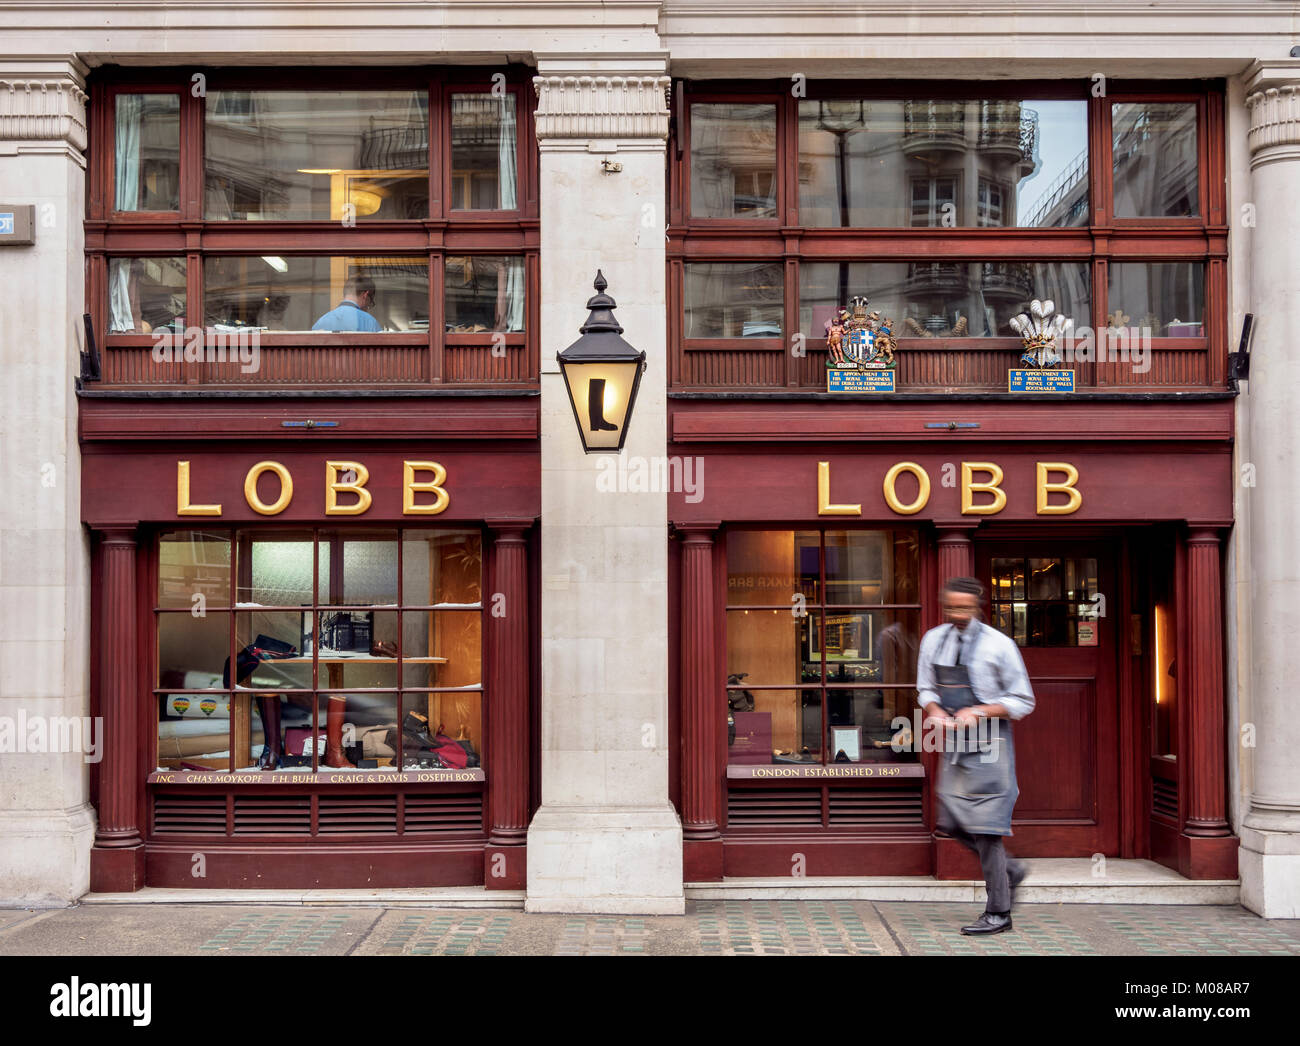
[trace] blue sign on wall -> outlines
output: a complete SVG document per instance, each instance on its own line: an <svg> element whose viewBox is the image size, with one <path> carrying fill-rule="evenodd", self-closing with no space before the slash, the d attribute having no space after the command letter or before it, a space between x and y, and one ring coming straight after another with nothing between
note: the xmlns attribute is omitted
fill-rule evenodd
<svg viewBox="0 0 1300 1046"><path fill-rule="evenodd" d="M1036 369L1014 369L1009 371L1008 387L1010 392L1037 393L1071 393L1075 391L1074 370Z"/></svg>
<svg viewBox="0 0 1300 1046"><path fill-rule="evenodd" d="M891 369L838 369L832 368L827 371L827 392L862 393L895 393L895 371Z"/></svg>
<svg viewBox="0 0 1300 1046"><path fill-rule="evenodd" d="M0 235L12 235L15 231L14 212L0 212Z"/></svg>

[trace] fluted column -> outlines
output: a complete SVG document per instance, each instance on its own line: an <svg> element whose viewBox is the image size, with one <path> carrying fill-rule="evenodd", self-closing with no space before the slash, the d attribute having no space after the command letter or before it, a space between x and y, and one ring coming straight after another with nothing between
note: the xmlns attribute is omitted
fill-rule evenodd
<svg viewBox="0 0 1300 1046"><path fill-rule="evenodd" d="M1294 290L1300 266L1300 59L1280 58L1258 62L1244 75L1251 173L1247 199L1254 207L1254 225L1241 230L1240 241L1250 246L1249 308L1256 320L1249 381L1239 402L1255 482L1240 492L1249 531L1248 597L1250 646L1240 656L1248 666L1248 722L1243 723L1243 737L1233 738L1250 791L1248 812L1243 816L1239 857L1243 905L1269 917L1300 918L1300 718L1295 713L1295 651L1300 648L1300 551L1295 522L1300 512L1300 418L1295 409L1296 390L1300 387L1300 358L1294 350L1295 331L1300 330L1300 298Z"/></svg>
<svg viewBox="0 0 1300 1046"><path fill-rule="evenodd" d="M104 756L100 770L98 822L91 858L91 889L96 892L134 890L143 885L143 842L137 816L139 793L144 783L139 779L137 723L138 683L136 580L137 537L134 528L104 530L101 546L101 631L96 649L100 667L100 703L104 728Z"/></svg>
<svg viewBox="0 0 1300 1046"><path fill-rule="evenodd" d="M719 839L718 818L720 783L717 763L718 729L722 707L715 673L713 571L714 527L679 529L682 542L681 575L681 599L680 686L682 733L682 813L684 842Z"/></svg>
<svg viewBox="0 0 1300 1046"><path fill-rule="evenodd" d="M941 587L949 578L974 576L975 570L972 535L975 529L968 524L962 525L947 525L940 523L938 542L938 583Z"/></svg>
<svg viewBox="0 0 1300 1046"><path fill-rule="evenodd" d="M1187 540L1188 604L1190 616L1186 691L1188 720L1186 772L1187 801L1184 833L1189 836L1209 837L1230 835L1226 819L1225 764L1225 718L1224 701L1222 591L1219 533L1213 529L1193 529Z"/></svg>
<svg viewBox="0 0 1300 1046"><path fill-rule="evenodd" d="M492 631L489 697L491 704L489 749L491 806L490 846L521 846L526 843L529 809L529 691L530 665L526 531L530 523L488 521L494 535L494 563L488 621ZM499 617L492 610L493 601L502 609Z"/></svg>

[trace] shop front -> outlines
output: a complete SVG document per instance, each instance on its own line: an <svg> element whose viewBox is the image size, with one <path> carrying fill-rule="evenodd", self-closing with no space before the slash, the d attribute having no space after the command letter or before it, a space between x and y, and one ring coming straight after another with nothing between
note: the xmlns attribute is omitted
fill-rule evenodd
<svg viewBox="0 0 1300 1046"><path fill-rule="evenodd" d="M536 585L531 577L539 503L535 405L529 400L314 403L305 407L188 403L183 435L160 404L91 397L82 401L83 517L93 538L93 687L108 739L97 777L100 825L91 859L95 891L157 886L226 888L403 887L479 884L499 888L522 887L529 806Z"/></svg>
<svg viewBox="0 0 1300 1046"><path fill-rule="evenodd" d="M679 792L686 845L686 882L736 877L936 875L941 878L979 878L975 859L935 829L935 780L941 757L915 703L919 638L940 623L939 590L949 576L975 576L985 585L984 620L1016 640L1037 698L1035 713L1014 725L1020 793L1010 847L1019 857L1145 857L1164 863L1190 878L1234 878L1237 842L1226 821L1226 759L1221 558L1232 520L1232 403L1226 397L1191 403L896 402L870 410L838 401L738 403L701 394L673 401L672 452L693 459L698 489L670 501L676 579L677 715L682 745Z"/></svg>

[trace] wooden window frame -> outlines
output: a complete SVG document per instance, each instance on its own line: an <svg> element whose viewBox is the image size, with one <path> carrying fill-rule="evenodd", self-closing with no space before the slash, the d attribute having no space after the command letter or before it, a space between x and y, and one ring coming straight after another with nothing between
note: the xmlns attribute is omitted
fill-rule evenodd
<svg viewBox="0 0 1300 1046"><path fill-rule="evenodd" d="M805 97L794 97L789 82L680 81L675 85L669 155L669 212L667 278L670 387L675 390L825 391L819 372L826 340L805 330L807 359L783 350L777 367L769 345L723 345L714 340L685 339L684 265L688 263L765 260L786 265L785 342L799 330L799 268L802 262L898 261L976 261L1086 262L1091 270L1091 326L1095 332L1106 328L1108 265L1120 261L1203 262L1206 274L1204 336L1196 338L1152 337L1152 354L1172 353L1168 382L1128 381L1113 363L1081 362L1074 365L1079 389L1097 391L1226 391L1228 354L1225 91L1223 82L1109 82L1105 95L1093 96L1091 81L820 81L807 83ZM1045 228L989 227L814 227L801 225L798 210L798 105L805 100L860 98L870 100L1072 99L1086 103L1089 168L1089 213L1087 225ZM747 101L777 103L778 219L693 219L690 214L690 116L692 104ZM1199 216L1191 218L1113 218L1111 108L1116 102L1194 102L1197 106ZM901 351L1012 354L1021 348L1019 338L899 338ZM999 391L995 384L966 385L983 396ZM700 353L717 355L722 363L695 363ZM726 379L691 379L694 374L726 373ZM922 387L918 391L952 391L951 387ZM726 359L727 351L757 350Z"/></svg>
<svg viewBox="0 0 1300 1046"><path fill-rule="evenodd" d="M119 257L185 257L187 263L186 324L200 326L203 316L203 259L223 255L335 256L376 255L425 259L429 266L429 331L358 333L263 332L261 347L289 352L288 378L269 380L254 374L240 381L220 380L221 385L319 386L308 363L299 367L291 350L338 349L329 387L349 384L537 387L540 369L539 294L540 218L538 194L538 163L533 108L526 103L532 71L518 65L507 72L504 87L516 100L517 207L509 210L451 210L450 94L490 92L494 87L481 70L436 68L376 69L297 69L266 71L235 69L106 70L90 82L86 239L86 302L105 354L105 385L195 387L214 381L207 364L186 365L184 377L168 376L146 351L154 342L150 335L108 334L108 260ZM429 112L429 217L422 219L361 220L349 228L334 220L248 221L204 218L204 118L207 93L217 90L424 90ZM113 212L115 150L114 117L117 96L130 93L171 93L180 95L180 209L175 212ZM448 335L444 333L443 258L461 253L520 256L524 267L524 331ZM357 372L348 349L376 346L406 353L407 364L390 372ZM505 360L490 354L500 340L508 350Z"/></svg>

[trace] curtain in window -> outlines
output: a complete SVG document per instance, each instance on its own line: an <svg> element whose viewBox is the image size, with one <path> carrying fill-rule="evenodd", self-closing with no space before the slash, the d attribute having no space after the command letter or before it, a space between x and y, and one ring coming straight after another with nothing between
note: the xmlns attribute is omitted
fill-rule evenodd
<svg viewBox="0 0 1300 1046"><path fill-rule="evenodd" d="M517 169L515 111L514 96L507 94L501 100L498 128L499 206L503 211L517 208L516 195L516 175ZM511 330L523 328L511 326Z"/></svg>
<svg viewBox="0 0 1300 1046"><path fill-rule="evenodd" d="M110 333L131 333L135 328L130 289L131 259L111 259L109 263Z"/></svg>
<svg viewBox="0 0 1300 1046"><path fill-rule="evenodd" d="M116 137L115 192L115 209L119 211L133 211L138 209L139 195L141 128L146 97L142 95L117 95L115 130Z"/></svg>

